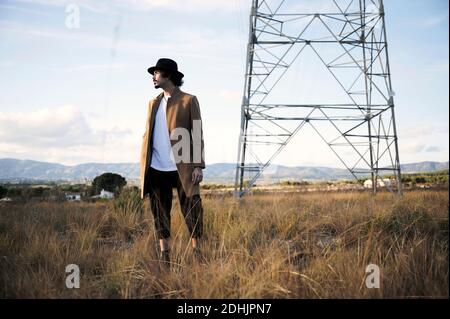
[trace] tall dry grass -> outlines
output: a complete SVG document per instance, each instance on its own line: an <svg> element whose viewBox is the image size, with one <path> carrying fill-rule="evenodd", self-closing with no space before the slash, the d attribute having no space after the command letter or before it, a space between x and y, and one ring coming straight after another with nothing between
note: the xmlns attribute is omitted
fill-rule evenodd
<svg viewBox="0 0 450 319"><path fill-rule="evenodd" d="M206 261L198 262L193 259L186 227L175 198L172 213L172 267L170 272L160 272L157 259L157 243L148 202L140 203L137 193L128 193L110 203L56 203L0 204L0 297L19 298L393 298L448 297L448 191L418 191L405 194L402 198L383 192L374 197L363 193L252 195L239 202L228 196L203 197L206 237L203 247ZM65 266L76 263L81 269L81 288L68 290L65 285ZM365 269L368 264L377 264L381 271L381 288L369 290L365 285Z"/></svg>

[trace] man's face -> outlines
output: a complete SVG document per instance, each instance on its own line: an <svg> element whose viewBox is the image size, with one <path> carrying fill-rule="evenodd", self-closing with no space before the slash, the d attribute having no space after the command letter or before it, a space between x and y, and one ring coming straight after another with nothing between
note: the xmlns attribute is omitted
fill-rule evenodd
<svg viewBox="0 0 450 319"><path fill-rule="evenodd" d="M163 77L160 70L155 70L153 74L153 81L155 89L162 88L164 88L166 85L167 81L169 81L169 79Z"/></svg>

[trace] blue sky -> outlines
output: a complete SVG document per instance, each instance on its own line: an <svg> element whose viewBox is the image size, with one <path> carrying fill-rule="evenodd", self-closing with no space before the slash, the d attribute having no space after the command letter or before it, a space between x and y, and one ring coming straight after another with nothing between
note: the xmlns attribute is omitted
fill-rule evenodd
<svg viewBox="0 0 450 319"><path fill-rule="evenodd" d="M156 62L159 57L170 57L176 60L185 76L185 84L182 89L198 97L203 117L206 163L236 162L240 117L240 106L244 81L245 59L250 1L238 0L223 1L181 0L124 0L102 1L27 0L11 1L0 0L0 158L7 157L59 162L69 165L90 162L138 162L148 101L159 92L152 87L151 77L145 70ZM386 20L393 85L396 95L395 99L401 163L430 160L448 161L449 62L448 39L448 0L385 0ZM327 147L310 139L300 136L276 158L275 163L286 165L311 165L342 166ZM80 9L80 28L72 29L66 27L67 4L77 4Z"/></svg>

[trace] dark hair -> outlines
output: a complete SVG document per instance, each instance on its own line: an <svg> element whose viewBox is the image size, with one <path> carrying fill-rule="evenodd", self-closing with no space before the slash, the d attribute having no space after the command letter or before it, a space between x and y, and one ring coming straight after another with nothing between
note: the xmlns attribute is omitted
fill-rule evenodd
<svg viewBox="0 0 450 319"><path fill-rule="evenodd" d="M161 74L164 78L168 78L175 86L180 87L183 85L184 81L183 81L181 76L177 74L167 70L160 70Z"/></svg>

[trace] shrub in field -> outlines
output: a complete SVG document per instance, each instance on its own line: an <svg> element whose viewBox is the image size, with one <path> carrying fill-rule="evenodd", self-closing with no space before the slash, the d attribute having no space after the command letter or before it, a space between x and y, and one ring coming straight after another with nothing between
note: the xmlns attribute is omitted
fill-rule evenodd
<svg viewBox="0 0 450 319"><path fill-rule="evenodd" d="M138 234L142 233L144 225L143 221L144 215L143 201L141 199L138 187L124 188L117 197L113 201L109 202L107 208L105 216L105 221L101 230L103 235L106 236L119 235L125 240L130 240Z"/></svg>
<svg viewBox="0 0 450 319"><path fill-rule="evenodd" d="M138 215L142 215L142 209L143 209L142 205L143 203L140 197L140 192L138 187L134 186L132 187L123 189L118 196L114 199L113 204L114 209L119 210L127 211L129 213Z"/></svg>

